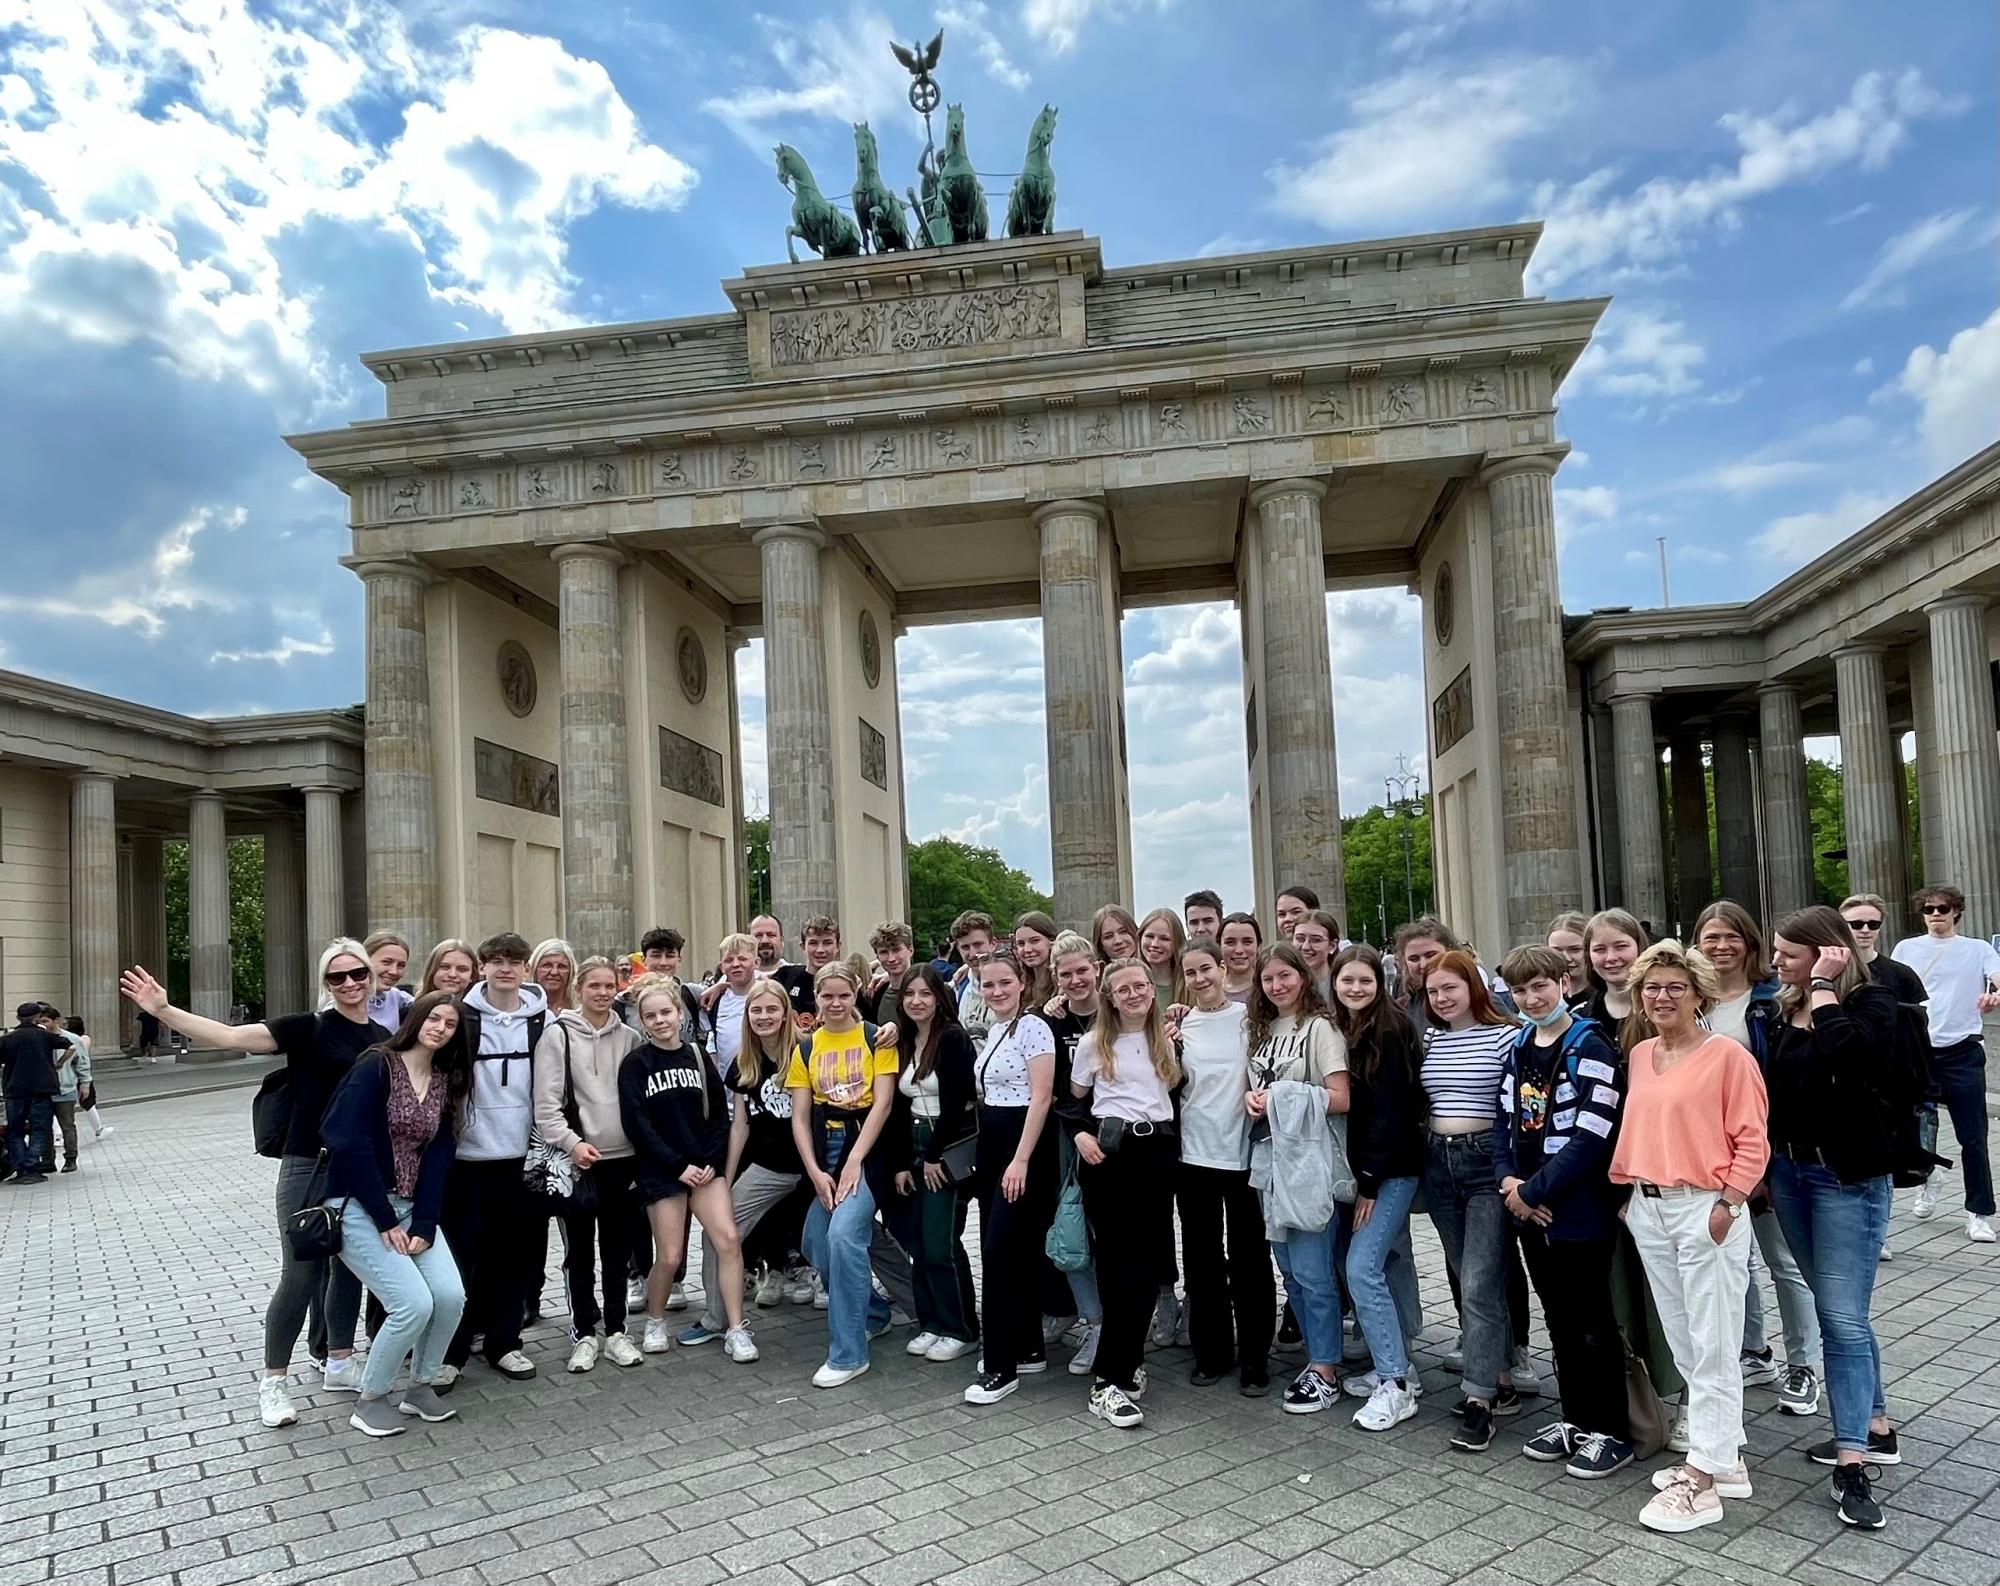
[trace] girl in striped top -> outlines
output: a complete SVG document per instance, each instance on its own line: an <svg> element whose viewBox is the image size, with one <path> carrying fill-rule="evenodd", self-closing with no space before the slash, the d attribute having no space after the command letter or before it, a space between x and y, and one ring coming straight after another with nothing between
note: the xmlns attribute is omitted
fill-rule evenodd
<svg viewBox="0 0 2000 1586"><path fill-rule="evenodd" d="M1497 1193L1492 1138L1504 1060L1517 1028L1494 1004L1477 963L1469 953L1453 949L1428 965L1423 987L1433 1025L1425 1031L1420 1078L1430 1113L1424 1179L1426 1202L1460 1292L1465 1402L1461 1426L1451 1439L1455 1448L1476 1453L1490 1446L1494 1416L1518 1414L1520 1403L1511 1381L1511 1331L1506 1293L1507 1213Z"/></svg>

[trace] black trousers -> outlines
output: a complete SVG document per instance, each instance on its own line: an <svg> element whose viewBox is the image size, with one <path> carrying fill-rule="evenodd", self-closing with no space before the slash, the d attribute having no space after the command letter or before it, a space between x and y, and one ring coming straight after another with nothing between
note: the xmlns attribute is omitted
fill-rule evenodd
<svg viewBox="0 0 2000 1586"><path fill-rule="evenodd" d="M1173 1192L1179 1142L1162 1134L1137 1136L1127 1133L1118 1150L1096 1165L1080 1163L1078 1177L1090 1226L1103 1319L1095 1363L1095 1380L1133 1391L1173 1237Z"/></svg>
<svg viewBox="0 0 2000 1586"><path fill-rule="evenodd" d="M1612 1305L1611 1272L1617 1240L1575 1241L1549 1239L1539 1226L1521 1230L1519 1244L1543 1305L1558 1378L1563 1419L1586 1432L1605 1433L1623 1440L1630 1436L1622 1339Z"/></svg>
<svg viewBox="0 0 2000 1586"><path fill-rule="evenodd" d="M594 1333L601 1324L606 1335L624 1330L627 1312L627 1273L633 1209L638 1206L635 1184L637 1168L636 1158L602 1159L586 1171L598 1197L592 1211L564 1216L567 1248L565 1274L574 1337L581 1339ZM601 1285L601 1309L597 1292Z"/></svg>
<svg viewBox="0 0 2000 1586"><path fill-rule="evenodd" d="M529 1202L522 1180L523 1158L489 1161L455 1161L448 1179L441 1223L460 1270L467 1298L463 1319L445 1354L446 1363L461 1368L470 1356L472 1337L483 1334L482 1352L489 1362L520 1348L527 1296L523 1278L534 1247L546 1251L547 1216Z"/></svg>
<svg viewBox="0 0 2000 1586"><path fill-rule="evenodd" d="M982 1295L984 1356L987 1374L1014 1375L1021 1360L1041 1358L1040 1266L1057 1199L1059 1177L1052 1119L1047 1121L1029 1161L1026 1186L1018 1200L1008 1201L1001 1192L1001 1179L1021 1140L1028 1109L980 1106L976 1169L977 1191L981 1207Z"/></svg>
<svg viewBox="0 0 2000 1586"><path fill-rule="evenodd" d="M1180 1217L1190 1336L1196 1372L1218 1377L1235 1368L1243 1384L1268 1382L1275 1307L1272 1261L1259 1196L1250 1186L1248 1170L1230 1171L1181 1163L1174 1189Z"/></svg>

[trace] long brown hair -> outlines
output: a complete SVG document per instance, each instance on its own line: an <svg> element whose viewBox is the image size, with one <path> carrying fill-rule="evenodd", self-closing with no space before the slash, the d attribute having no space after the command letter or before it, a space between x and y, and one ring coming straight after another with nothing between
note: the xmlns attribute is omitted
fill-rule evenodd
<svg viewBox="0 0 2000 1586"><path fill-rule="evenodd" d="M1335 994L1329 1014L1348 1044L1349 1068L1364 1084L1373 1085L1389 1052L1399 1052L1413 1077L1418 1043L1414 1026L1400 1004L1387 994L1380 953L1367 943L1355 943L1337 953L1329 963L1329 985L1335 987L1342 968L1357 964L1366 968L1374 978L1376 994L1368 1009L1356 1013Z"/></svg>
<svg viewBox="0 0 2000 1586"><path fill-rule="evenodd" d="M1440 973L1455 975L1467 985L1469 994L1469 1008L1475 1024L1484 1026L1513 1025L1518 1023L1496 1004L1477 961L1469 951L1454 948L1432 962L1427 969L1425 979L1425 995L1427 1003L1430 981Z"/></svg>
<svg viewBox="0 0 2000 1586"><path fill-rule="evenodd" d="M1249 1006L1247 1049L1254 1054L1269 1040L1271 1024L1282 1015L1263 988L1262 973L1271 962L1284 963L1296 971L1301 978L1302 988L1295 1016L1301 1027L1312 1017L1328 1018L1328 1010L1317 989L1311 972L1295 948L1288 943L1275 943L1260 952L1256 961Z"/></svg>
<svg viewBox="0 0 2000 1586"><path fill-rule="evenodd" d="M1849 957L1835 983L1835 996L1843 1002L1858 987L1869 982L1868 971L1856 950L1851 932L1844 919L1837 911L1824 905L1814 905L1785 916L1774 926L1773 935L1802 946L1817 948L1835 947L1847 949ZM1778 999L1781 1015L1788 1018L1804 993L1797 987L1788 984L1780 987Z"/></svg>
<svg viewBox="0 0 2000 1586"><path fill-rule="evenodd" d="M455 1107L469 1096L472 1083L472 1067L466 1044L466 1019L451 993L432 991L414 999L396 1030L387 1041L373 1049L389 1056L415 1049L425 1021L439 1006L452 1006L458 1014L458 1022L447 1042L432 1055L433 1074L444 1078L446 1101Z"/></svg>
<svg viewBox="0 0 2000 1586"><path fill-rule="evenodd" d="M922 963L906 971L900 982L897 1009L898 1049L905 1054L916 1080L929 1080L934 1070L936 1053L943 1037L949 1030L961 1028L957 1000L941 974L930 963ZM900 995L916 982L921 982L933 995L935 1006L927 1039L918 1044L916 1022L903 1005Z"/></svg>

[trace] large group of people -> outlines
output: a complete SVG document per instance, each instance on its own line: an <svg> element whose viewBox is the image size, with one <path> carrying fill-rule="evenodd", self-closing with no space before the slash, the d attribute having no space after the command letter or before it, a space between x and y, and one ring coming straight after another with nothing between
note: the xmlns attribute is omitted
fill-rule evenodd
<svg viewBox="0 0 2000 1586"><path fill-rule="evenodd" d="M1308 887L1281 893L1270 927L1205 890L1141 918L1110 904L1080 933L1034 911L1005 926L968 910L932 959L893 921L849 955L835 920L804 920L796 965L774 916L716 943L712 969L691 973L680 933L656 928L626 961L506 933L416 946L388 933L326 945L318 1011L230 1026L180 1010L142 967L121 988L150 1019L198 1044L286 1057L276 1202L282 1268L266 1314L260 1414L274 1428L297 1420L288 1384L301 1331L323 1387L355 1396L351 1425L371 1437L454 1416L448 1396L475 1353L502 1380L536 1375L523 1333L540 1314L552 1221L561 1232L574 1373L716 1342L732 1362L757 1360L756 1308L810 1303L827 1318L816 1388L852 1384L893 1325L927 1366L973 1357L964 1402L998 1404L1068 1344L1067 1372L1088 1380L1087 1413L1116 1428L1144 1422L1148 1345L1187 1345L1189 1381L1317 1415L1353 1399L1352 1424L1385 1435L1418 1415L1420 1305L1411 1224L1427 1215L1444 1251L1459 1339L1442 1364L1461 1377L1450 1446L1479 1455L1542 1388L1527 1352L1530 1286L1539 1295L1558 1386L1555 1415L1520 1446L1579 1480L1605 1479L1665 1444L1679 1459L1654 1473L1640 1522L1670 1533L1712 1524L1752 1488L1743 1423L1746 1388L1773 1387L1785 1412L1830 1415L1833 1437L1813 1447L1841 1522L1880 1529L1872 1468L1900 1460L1868 1306L1897 1180L1919 1186L1916 1216L1936 1214L1935 1108L1942 1102L1960 1145L1969 1239L1993 1240L1979 1016L2000 1004L1993 948L1958 933L1964 899L1947 886L1917 894L1927 934L1877 955L1888 904L1868 894L1792 913L1766 930L1737 902L1709 906L1683 946L1620 909L1564 916L1489 967L1438 918L1404 924L1388 952L1350 941ZM16 1065L56 1064L56 1039L27 1008L5 1047L11 1116ZM678 1332L667 1313L689 1306L690 1224L700 1224L699 1309ZM1769 1271L1783 1322L1773 1349L1754 1278ZM315 1219L338 1227L337 1255L299 1231ZM1299 1364L1274 1381L1273 1354L1293 1344ZM965 1245L977 1209L978 1273ZM370 1348L356 1351L366 1292Z"/></svg>

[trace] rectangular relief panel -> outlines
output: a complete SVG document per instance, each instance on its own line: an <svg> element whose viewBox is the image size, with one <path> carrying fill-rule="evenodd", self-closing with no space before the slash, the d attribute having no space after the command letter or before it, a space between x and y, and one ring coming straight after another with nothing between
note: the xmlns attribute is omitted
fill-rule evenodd
<svg viewBox="0 0 2000 1586"><path fill-rule="evenodd" d="M888 772L886 740L884 734L863 718L859 722L860 766L863 779L885 792L888 787Z"/></svg>
<svg viewBox="0 0 2000 1586"><path fill-rule="evenodd" d="M474 738L475 791L478 798L553 817L560 815L560 776L556 764L505 746Z"/></svg>
<svg viewBox="0 0 2000 1586"><path fill-rule="evenodd" d="M720 753L661 725L659 732L660 781L663 787L717 807L724 807L726 799L722 757Z"/></svg>
<svg viewBox="0 0 2000 1586"><path fill-rule="evenodd" d="M1473 696L1469 666L1461 671L1433 701L1433 738L1436 756L1442 757L1473 729Z"/></svg>

